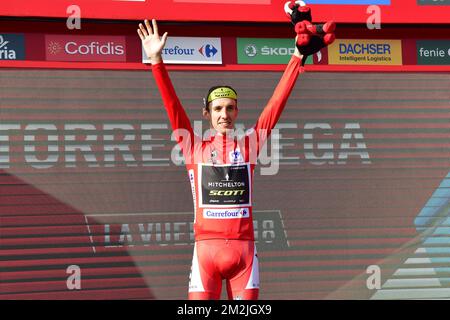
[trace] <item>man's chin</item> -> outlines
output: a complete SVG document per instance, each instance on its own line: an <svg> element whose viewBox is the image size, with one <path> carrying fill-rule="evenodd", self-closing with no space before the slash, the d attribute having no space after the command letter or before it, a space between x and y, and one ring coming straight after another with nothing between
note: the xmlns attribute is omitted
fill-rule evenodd
<svg viewBox="0 0 450 320"><path fill-rule="evenodd" d="M234 133L234 127L232 126L228 126L230 127L225 127L215 128L215 130L219 133L223 135L232 133L233 131Z"/></svg>

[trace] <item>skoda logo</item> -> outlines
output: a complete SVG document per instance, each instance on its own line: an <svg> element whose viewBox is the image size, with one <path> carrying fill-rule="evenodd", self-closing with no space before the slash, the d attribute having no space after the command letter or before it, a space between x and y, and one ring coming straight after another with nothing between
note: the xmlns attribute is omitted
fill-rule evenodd
<svg viewBox="0 0 450 320"><path fill-rule="evenodd" d="M244 50L245 54L249 57L253 57L256 56L257 53L257 49L255 45L251 44L250 44L248 45L244 48Z"/></svg>

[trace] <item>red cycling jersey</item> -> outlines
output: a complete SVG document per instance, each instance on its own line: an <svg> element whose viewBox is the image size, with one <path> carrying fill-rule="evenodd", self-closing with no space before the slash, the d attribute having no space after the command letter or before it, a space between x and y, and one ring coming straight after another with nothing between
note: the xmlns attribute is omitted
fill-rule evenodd
<svg viewBox="0 0 450 320"><path fill-rule="evenodd" d="M191 185L194 204L194 233L196 241L210 239L225 239L254 240L252 209L253 174L257 157L261 147L278 121L298 76L303 70L300 58L292 56L273 94L253 128L249 130L240 138L223 135L217 133L208 140L204 140L194 133L190 121L177 96L166 69L164 63L159 63L152 66L153 75L161 94L175 137L183 152Z"/></svg>

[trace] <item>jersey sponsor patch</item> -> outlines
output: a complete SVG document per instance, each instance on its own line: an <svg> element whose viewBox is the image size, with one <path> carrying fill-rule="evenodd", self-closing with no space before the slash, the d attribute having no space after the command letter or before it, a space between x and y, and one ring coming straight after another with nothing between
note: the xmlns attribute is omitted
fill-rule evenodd
<svg viewBox="0 0 450 320"><path fill-rule="evenodd" d="M232 219L249 218L250 216L250 212L249 208L241 208L237 209L204 209L203 212L203 217L206 219Z"/></svg>
<svg viewBox="0 0 450 320"><path fill-rule="evenodd" d="M235 206L243 207L251 205L250 190L251 186L250 179L250 169L249 164L244 164L240 165L199 165L201 191L200 194L200 207Z"/></svg>
<svg viewBox="0 0 450 320"><path fill-rule="evenodd" d="M243 163L244 161L243 157L239 149L235 149L237 150L230 151L229 154L229 158L230 162L234 164L239 163Z"/></svg>

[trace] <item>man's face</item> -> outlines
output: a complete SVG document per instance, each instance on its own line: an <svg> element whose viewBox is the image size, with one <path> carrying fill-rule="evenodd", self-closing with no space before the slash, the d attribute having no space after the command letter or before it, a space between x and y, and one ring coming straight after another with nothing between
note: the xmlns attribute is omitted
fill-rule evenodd
<svg viewBox="0 0 450 320"><path fill-rule="evenodd" d="M211 127L221 134L225 134L229 130L234 129L235 121L237 117L238 113L237 105L236 100L229 98L220 98L212 101L209 107L209 111L205 110L204 115L209 120Z"/></svg>

